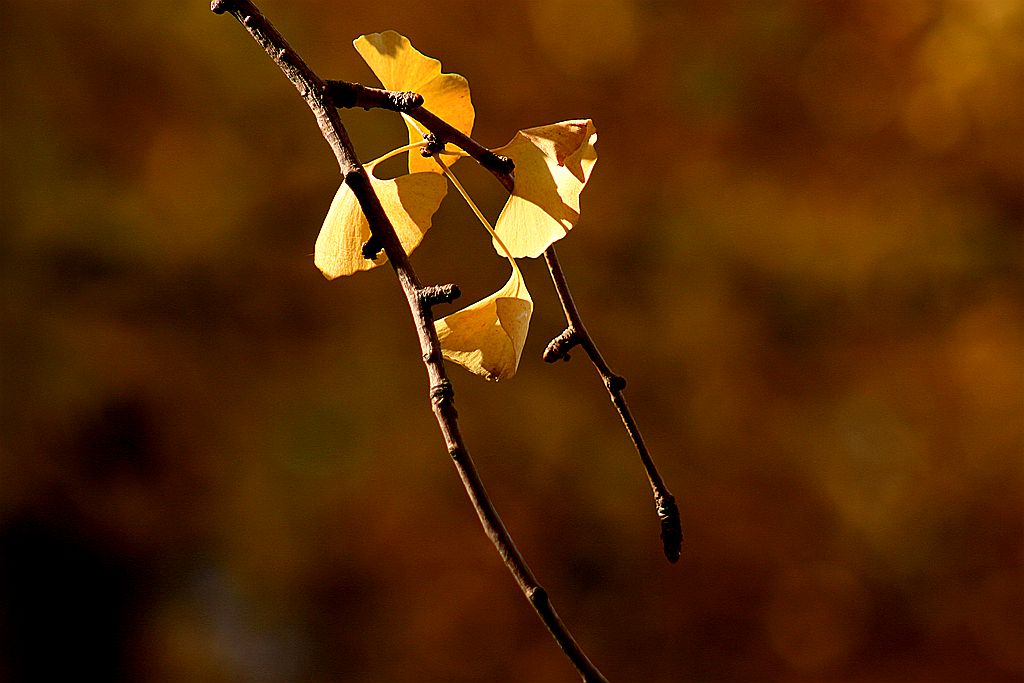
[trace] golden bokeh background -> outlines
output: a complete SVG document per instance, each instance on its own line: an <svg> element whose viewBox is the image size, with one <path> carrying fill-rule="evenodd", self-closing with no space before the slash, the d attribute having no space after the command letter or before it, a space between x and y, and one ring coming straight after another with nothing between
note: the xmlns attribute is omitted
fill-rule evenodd
<svg viewBox="0 0 1024 683"><path fill-rule="evenodd" d="M522 263L537 308L518 377L493 386L452 367L465 437L498 508L563 617L611 681L1020 682L1024 660L1024 3L1014 0L703 2L596 0L353 3L267 0L260 5L320 76L374 82L349 42L359 34L393 28L470 81L481 143L503 145L517 129L586 116L597 123L599 162L582 200L583 220L557 248L586 322L614 369L629 379L628 398L682 511L686 542L679 565L664 562L644 475L601 384L580 352L569 364L544 365L539 353L564 324L542 262ZM313 243L338 181L336 165L308 110L275 66L233 19L212 15L206 3L2 1L2 176L0 251L0 679L159 681L576 681L483 535L439 439L412 325L393 275L386 267L328 284L312 265ZM494 291L508 275L472 216L451 192L413 261L425 282L459 282L467 303ZM403 142L404 126L392 113L342 112L359 154L367 160ZM505 198L494 180L465 160L455 168L484 209L495 216Z"/></svg>

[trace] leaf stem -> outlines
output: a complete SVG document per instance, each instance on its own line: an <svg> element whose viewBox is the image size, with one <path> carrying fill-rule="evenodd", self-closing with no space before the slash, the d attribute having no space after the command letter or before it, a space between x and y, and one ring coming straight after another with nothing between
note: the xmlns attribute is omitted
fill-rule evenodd
<svg viewBox="0 0 1024 683"><path fill-rule="evenodd" d="M365 168L370 170L377 165L389 159L414 149L420 149L426 146L427 142L423 141L411 143L393 150L365 164Z"/></svg>
<svg viewBox="0 0 1024 683"><path fill-rule="evenodd" d="M514 257L498 235L494 229L457 178L447 165L435 154L433 157L435 161L441 168L443 172L456 188L459 193L494 240L506 254L506 258L510 261L514 270L519 274L519 269Z"/></svg>

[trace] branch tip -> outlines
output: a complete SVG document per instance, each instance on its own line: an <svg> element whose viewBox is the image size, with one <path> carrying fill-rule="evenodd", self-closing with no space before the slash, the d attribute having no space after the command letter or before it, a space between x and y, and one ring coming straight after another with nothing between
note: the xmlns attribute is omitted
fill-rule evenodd
<svg viewBox="0 0 1024 683"><path fill-rule="evenodd" d="M427 308L444 303L451 303L462 295L458 285L454 284L445 284L443 285L435 285L420 287L417 291L417 295L421 303Z"/></svg>
<svg viewBox="0 0 1024 683"><path fill-rule="evenodd" d="M679 511L673 496L667 493L663 496L659 496L656 501L657 505L657 513L661 526L661 532L660 536L662 540L664 553L670 563L676 563L679 559L681 554L682 532Z"/></svg>
<svg viewBox="0 0 1024 683"><path fill-rule="evenodd" d="M221 14L227 11L229 11L231 3L230 0L212 0L211 5L211 11L217 14Z"/></svg>
<svg viewBox="0 0 1024 683"><path fill-rule="evenodd" d="M387 91L388 100L393 104L395 110L401 112L407 112L423 105L424 101L423 96L418 93L410 91Z"/></svg>
<svg viewBox="0 0 1024 683"><path fill-rule="evenodd" d="M581 343L580 336L575 329L570 325L560 334L549 342L543 353L544 362L553 363L559 360L566 361L570 359L569 352L572 348Z"/></svg>

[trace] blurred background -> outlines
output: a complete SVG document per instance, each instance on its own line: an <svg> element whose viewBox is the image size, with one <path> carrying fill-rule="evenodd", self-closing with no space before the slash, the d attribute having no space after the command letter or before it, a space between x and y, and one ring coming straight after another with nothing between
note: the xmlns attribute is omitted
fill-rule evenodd
<svg viewBox="0 0 1024 683"><path fill-rule="evenodd" d="M583 221L557 248L587 325L614 369L629 379L628 399L682 511L686 541L678 566L663 560L651 496L638 461L596 374L579 352L569 364L544 365L540 351L565 326L542 261L522 263L537 308L517 378L494 386L452 366L463 430L498 509L564 618L611 681L825 681L829 682L1020 681L1024 672L1024 4L1017 0L853 2L657 2L595 1L391 3L267 0L259 5L321 76L376 83L350 44L359 34L394 28L470 81L481 143L501 146L520 128L590 116L599 130L599 162L582 199ZM446 454L428 404L426 379L405 302L389 268L328 283L312 264L313 243L338 183L336 163L297 92L233 18L211 14L207 3L2 1L2 226L0 250L0 679L147 681L577 681L485 538ZM467 304L499 288L508 271L467 209L451 191L413 261L425 282L459 282ZM342 112L361 158L370 159L402 143L405 128L393 113ZM454 170L493 217L506 198L492 178L464 160Z"/></svg>

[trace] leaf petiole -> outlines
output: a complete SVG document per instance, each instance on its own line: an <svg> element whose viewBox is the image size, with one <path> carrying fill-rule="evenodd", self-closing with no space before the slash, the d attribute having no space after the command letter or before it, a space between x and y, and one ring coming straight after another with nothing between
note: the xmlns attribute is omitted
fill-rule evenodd
<svg viewBox="0 0 1024 683"><path fill-rule="evenodd" d="M443 172L452 183L494 240L500 247L504 251L514 270L519 274L519 269L517 264L510 251L502 241L486 218L445 163L441 160L437 154L433 154L434 161L441 167Z"/></svg>
<svg viewBox="0 0 1024 683"><path fill-rule="evenodd" d="M393 150L374 160L369 162L364 165L368 170L372 170L376 165L396 156L415 149L419 149L426 146L426 141L418 141Z"/></svg>

